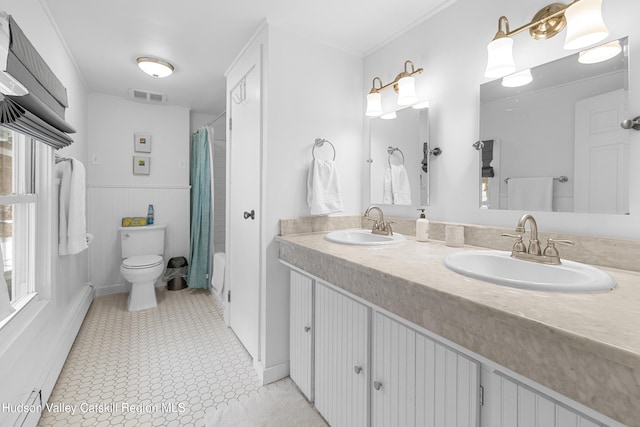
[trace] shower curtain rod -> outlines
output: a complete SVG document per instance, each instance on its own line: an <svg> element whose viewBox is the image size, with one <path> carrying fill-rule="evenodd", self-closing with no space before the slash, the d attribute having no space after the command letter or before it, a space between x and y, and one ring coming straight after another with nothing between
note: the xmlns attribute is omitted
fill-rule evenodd
<svg viewBox="0 0 640 427"><path fill-rule="evenodd" d="M220 114L214 119L206 124L206 126L210 126L216 123L219 119L225 115L226 115L226 111L224 111Z"/></svg>

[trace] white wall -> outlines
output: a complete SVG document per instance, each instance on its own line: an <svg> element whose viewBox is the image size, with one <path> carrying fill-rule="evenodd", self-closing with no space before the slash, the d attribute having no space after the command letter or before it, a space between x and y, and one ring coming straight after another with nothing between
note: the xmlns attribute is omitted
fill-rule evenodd
<svg viewBox="0 0 640 427"><path fill-rule="evenodd" d="M44 400L49 397L70 346L74 338L87 306L86 296L88 292L88 251L76 255L59 257L54 250L57 245L57 213L53 209L57 204L57 195L54 183L53 168L43 168L39 173L47 173L51 184L52 192L49 203L40 203L40 209L52 209L46 213L52 220L51 238L53 267L50 274L39 266L38 275L44 283L37 284L49 288L50 292L41 292L38 299L7 324L0 333L0 403L23 403L31 391L41 389ZM83 80L49 18L47 10L40 2L17 0L3 0L0 9L12 15L38 52L67 89L69 107L66 111L66 121L76 129L73 146L57 151L59 155L75 157L87 165L87 90ZM0 425L11 425L18 414L0 411ZM39 230L38 243L47 242L48 230ZM38 202L45 202L47 198L41 198ZM80 318L71 320L77 314Z"/></svg>
<svg viewBox="0 0 640 427"><path fill-rule="evenodd" d="M336 148L336 163L340 175L345 213L358 213L362 212L361 197L363 190L361 176L364 159L361 142L363 117L361 113L363 105L360 90L362 86L362 59L329 46L315 42L280 28L269 26L266 78L266 135L264 148L266 180L266 264L265 321L266 332L263 362L266 368L288 361L288 321L289 283L287 270L278 262L278 244L274 239L279 233L279 219L309 216L310 212L306 202L306 181L312 148L316 137L327 138Z"/></svg>
<svg viewBox="0 0 640 427"><path fill-rule="evenodd" d="M189 110L183 107L164 105L152 105L105 95L92 93L89 97L89 132L91 136L89 145L88 190L88 229L95 237L90 254L90 264L91 278L95 285L97 294L124 292L127 288L119 270L122 258L118 230L123 216L146 216L149 203L154 205L156 224L167 224L165 247L165 262L173 256L189 256L189 217L190 213L189 164ZM134 135L136 131L151 134L151 153L134 153ZM149 175L133 175L133 155L143 155L151 158Z"/></svg>
<svg viewBox="0 0 640 427"><path fill-rule="evenodd" d="M431 205L427 209L427 217L445 221L514 227L522 211L491 211L479 209L478 170L478 152L470 145L479 138L479 85L487 81L483 76L486 60L486 46L496 32L498 19L502 14L508 17L513 28L528 22L537 11L549 2L540 0L527 0L519 2L504 0L494 0L490 3L471 0L459 0L449 7L367 56L364 62L364 84L360 94L363 98L370 89L370 83L374 76L380 76L385 83L392 81L406 59L411 59L417 67L424 67L424 72L415 79L419 98L430 99L431 145L441 147L444 153L432 162ZM630 215L577 214L573 213L536 213L539 228L546 231L589 234L640 239L640 167L631 167ZM640 113L640 70L634 67L633 58L640 54L640 28L632 17L640 14L640 3L633 0L604 1L603 16L611 33L606 41L629 35L630 57L630 109L632 117ZM519 69L528 68L573 53L562 49L565 32L547 41L537 41L524 34L514 35L514 57ZM631 130L631 163L640 163L640 133ZM415 213L410 209L388 210L412 218ZM392 96L393 91L387 90L383 96Z"/></svg>

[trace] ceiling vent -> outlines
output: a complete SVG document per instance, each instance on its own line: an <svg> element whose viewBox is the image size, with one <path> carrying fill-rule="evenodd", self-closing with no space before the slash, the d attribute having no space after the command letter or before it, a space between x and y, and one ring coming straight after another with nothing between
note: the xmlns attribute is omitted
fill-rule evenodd
<svg viewBox="0 0 640 427"><path fill-rule="evenodd" d="M144 90L136 89L129 89L129 96L137 101L155 104L165 103L167 102L167 98L165 94L157 93Z"/></svg>

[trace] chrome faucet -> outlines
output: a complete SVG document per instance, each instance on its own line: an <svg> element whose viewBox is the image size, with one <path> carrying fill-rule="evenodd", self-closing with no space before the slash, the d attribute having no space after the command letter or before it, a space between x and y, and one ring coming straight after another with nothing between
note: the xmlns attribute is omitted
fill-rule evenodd
<svg viewBox="0 0 640 427"><path fill-rule="evenodd" d="M547 245L542 252L538 238L538 233L537 224L534 218L531 214L524 214L519 220L515 231L516 235L503 233L503 236L515 238L516 240L512 249L512 257L524 260L541 263L557 265L561 264L559 254L555 244L558 243L569 245L573 245L573 242L569 240L547 239ZM528 221L530 224L531 235L528 248L525 245L522 238L525 232L525 226Z"/></svg>
<svg viewBox="0 0 640 427"><path fill-rule="evenodd" d="M364 214L364 218L370 221L373 221L372 233L382 235L393 235L391 224L396 222L394 221L386 221L384 215L383 211L379 207L375 205L370 205L366 210ZM370 217L371 210L376 210L380 218L376 219Z"/></svg>

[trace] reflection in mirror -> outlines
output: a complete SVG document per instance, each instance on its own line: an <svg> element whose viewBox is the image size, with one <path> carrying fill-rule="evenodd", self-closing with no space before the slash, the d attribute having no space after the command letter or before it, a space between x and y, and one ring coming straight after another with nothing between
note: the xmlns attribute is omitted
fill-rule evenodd
<svg viewBox="0 0 640 427"><path fill-rule="evenodd" d="M421 206L429 205L429 158L428 135L429 129L428 108L420 109L406 108L397 112L396 119L387 120L379 117L370 120L370 203L375 204L387 204Z"/></svg>
<svg viewBox="0 0 640 427"><path fill-rule="evenodd" d="M481 177L481 208L539 211L610 213L629 214L628 194L629 164L628 131L621 128L620 122L628 117L628 76L627 37L619 40L620 49L612 42L606 44L616 56L606 60L592 64L592 52L575 54L531 69L531 81L521 86L507 87L501 79L480 85L480 138L485 143L474 145L479 150Z"/></svg>

